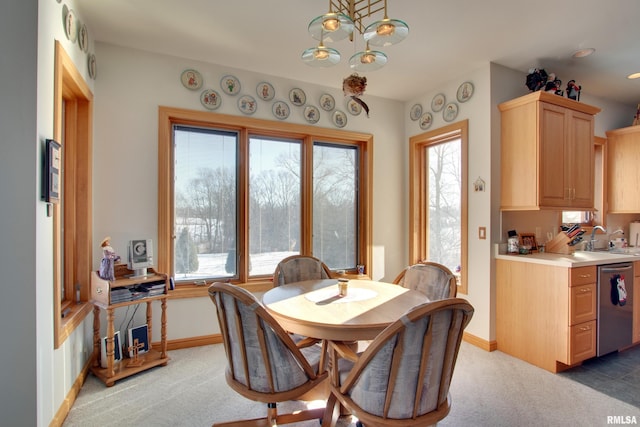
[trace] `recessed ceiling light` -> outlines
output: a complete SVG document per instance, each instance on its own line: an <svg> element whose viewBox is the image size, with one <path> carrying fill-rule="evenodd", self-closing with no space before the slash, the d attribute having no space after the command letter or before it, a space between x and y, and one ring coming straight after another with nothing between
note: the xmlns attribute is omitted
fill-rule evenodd
<svg viewBox="0 0 640 427"><path fill-rule="evenodd" d="M631 74L626 78L631 79L636 79L640 78L640 72L636 73L633 73Z"/></svg>
<svg viewBox="0 0 640 427"><path fill-rule="evenodd" d="M574 58L580 58L588 56L594 53L596 49L592 48L583 48L585 49L580 49L574 52L572 56Z"/></svg>

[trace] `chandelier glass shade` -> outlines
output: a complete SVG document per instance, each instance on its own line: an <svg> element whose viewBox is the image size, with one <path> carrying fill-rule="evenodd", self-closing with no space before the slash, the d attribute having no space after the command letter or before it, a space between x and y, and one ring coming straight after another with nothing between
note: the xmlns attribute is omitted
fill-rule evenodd
<svg viewBox="0 0 640 427"><path fill-rule="evenodd" d="M384 19L373 23L366 27L363 37L370 45L377 46L388 46L396 44L408 37L409 29L406 23L400 20L385 18Z"/></svg>
<svg viewBox="0 0 640 427"><path fill-rule="evenodd" d="M387 61L387 55L380 51L369 49L369 45L373 46L384 47L396 44L405 39L409 33L408 25L403 21L395 19L389 19L387 15L387 0L329 0L329 12L314 19L308 24L308 31L313 38L321 42L317 47L306 49L301 56L306 64L316 67L326 67L337 64L340 60L340 53L335 49L324 46L324 42L334 43L348 37L354 42L354 32L361 34L366 42L366 49L353 55L349 61L351 68L358 71L374 71L385 65ZM380 12L384 13L384 18L376 21L366 27L363 22L364 18L373 17Z"/></svg>
<svg viewBox="0 0 640 427"><path fill-rule="evenodd" d="M341 57L339 52L335 49L325 47L321 42L316 48L307 48L302 54L302 60L307 64L316 67L329 67L335 65L339 62Z"/></svg>
<svg viewBox="0 0 640 427"><path fill-rule="evenodd" d="M387 55L380 51L370 50L369 48L369 44L367 43L366 49L353 55L349 61L350 66L353 70L362 72L373 71L380 69L387 63Z"/></svg>
<svg viewBox="0 0 640 427"><path fill-rule="evenodd" d="M313 19L308 26L308 31L313 38L322 42L336 42L344 39L350 36L353 32L354 28L354 24L350 17L341 13L330 12Z"/></svg>

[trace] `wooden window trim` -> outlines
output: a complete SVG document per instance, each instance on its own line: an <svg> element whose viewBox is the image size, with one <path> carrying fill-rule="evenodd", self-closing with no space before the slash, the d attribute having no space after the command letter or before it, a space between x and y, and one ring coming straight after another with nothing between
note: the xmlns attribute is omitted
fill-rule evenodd
<svg viewBox="0 0 640 427"><path fill-rule="evenodd" d="M93 94L72 61L59 42L56 41L54 67L54 139L59 142L64 141L62 149L63 165L63 189L61 196L63 204L52 204L53 217L54 303L54 347L59 348L64 342L92 311L92 307L89 302L90 290L90 274L92 266L92 148ZM80 284L80 304L76 300L75 284ZM60 296L64 286L66 299L62 302ZM66 223L63 229L61 222L62 217ZM61 205L64 210L64 215L60 214ZM62 312L69 310L63 319ZM64 228L64 236L60 235Z"/></svg>
<svg viewBox="0 0 640 427"><path fill-rule="evenodd" d="M468 294L468 120L463 120L410 138L410 154L409 177L410 192L409 209L410 214L409 225L409 265L428 259L428 243L425 230L428 226L428 204L425 200L428 169L423 151L425 147L437 143L459 138L461 139L461 172L462 178L461 199L461 206L462 210L461 219L462 234L461 239L461 282L458 288L459 293Z"/></svg>
<svg viewBox="0 0 640 427"><path fill-rule="evenodd" d="M173 229L173 188L172 184L173 170L172 127L177 124L182 125L203 126L240 131L240 138L248 138L249 133L264 136L295 138L333 143L347 142L359 144L360 153L360 167L358 179L362 184L358 202L362 206L363 214L358 218L360 230L359 235L359 263L372 266L372 230L373 136L369 134L321 128L311 126L271 121L246 117L160 106L158 124L158 174L158 269L173 276L173 240L175 236ZM234 282L252 291L263 291L272 288L272 280L263 277L248 279L248 271L240 271L240 280ZM186 298L207 296L207 286L185 284L170 292L170 298ZM239 216L248 217L248 195L245 190L248 177L248 165L241 165L239 188L240 189ZM303 200L302 214L309 225L313 210L310 202ZM300 253L311 253L312 239L303 239L304 243ZM237 238L246 245L248 237L246 231L241 226ZM304 152L302 162L311 162L310 154ZM311 230L302 230L302 233L311 234ZM246 149L240 143L240 150Z"/></svg>

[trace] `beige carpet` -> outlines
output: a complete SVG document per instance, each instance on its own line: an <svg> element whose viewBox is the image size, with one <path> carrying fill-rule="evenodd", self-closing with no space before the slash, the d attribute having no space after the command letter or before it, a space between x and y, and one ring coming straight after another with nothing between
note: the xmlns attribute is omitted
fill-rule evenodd
<svg viewBox="0 0 640 427"><path fill-rule="evenodd" d="M171 360L167 366L154 369L120 381L109 388L93 376L89 377L63 425L67 427L148 426L211 426L212 422L264 416L265 405L244 399L229 388L224 379L225 354L221 344L169 352ZM560 375L552 374L499 352L487 352L463 342L451 387L452 409L448 417L440 422L439 426L603 426L613 423L607 416L633 416L640 424L640 408L628 404L605 395ZM304 407L304 401L279 405L280 412ZM296 424L300 427L318 427L317 420ZM355 426L354 419L341 420L341 426Z"/></svg>

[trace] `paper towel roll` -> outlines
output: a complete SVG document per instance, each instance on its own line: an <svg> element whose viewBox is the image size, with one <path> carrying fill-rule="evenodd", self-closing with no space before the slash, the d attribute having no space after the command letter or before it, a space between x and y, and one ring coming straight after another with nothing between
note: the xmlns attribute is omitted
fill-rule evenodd
<svg viewBox="0 0 640 427"><path fill-rule="evenodd" d="M630 222L629 244L633 246L640 246L640 222L632 222L631 224Z"/></svg>

